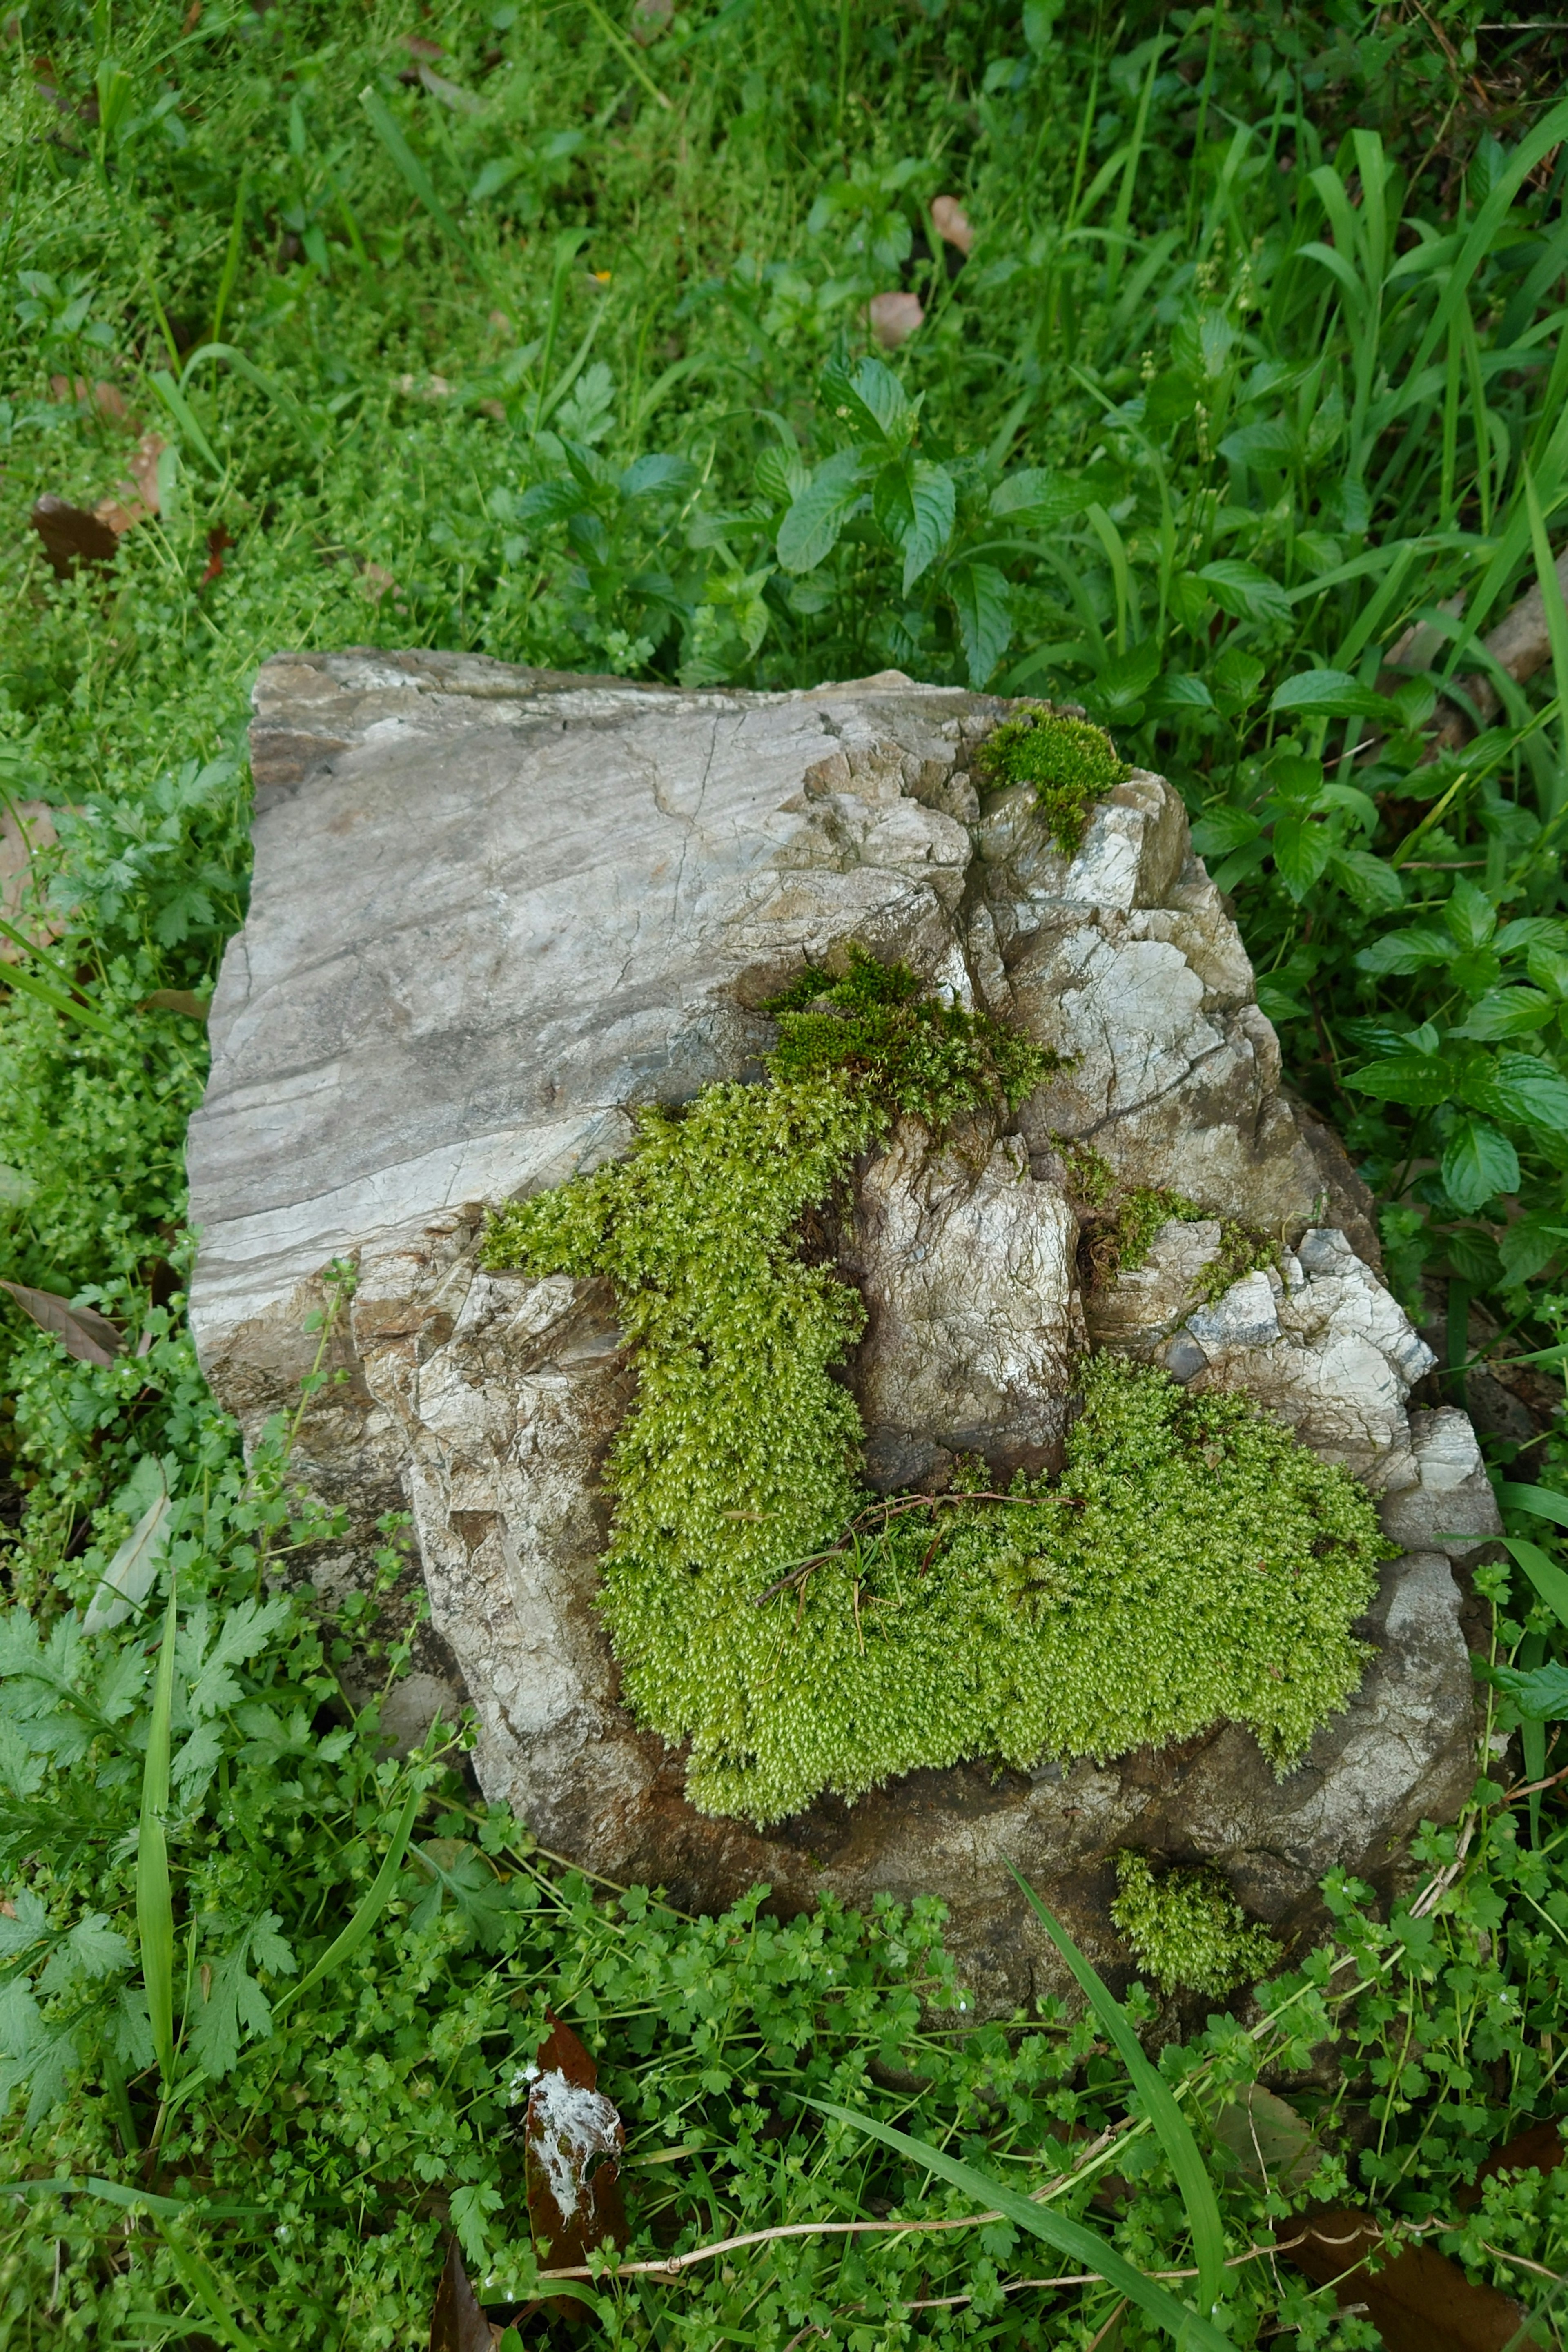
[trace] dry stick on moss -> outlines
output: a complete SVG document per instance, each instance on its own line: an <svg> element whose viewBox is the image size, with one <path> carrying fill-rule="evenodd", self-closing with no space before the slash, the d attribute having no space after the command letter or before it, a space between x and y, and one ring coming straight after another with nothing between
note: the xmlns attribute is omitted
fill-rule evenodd
<svg viewBox="0 0 1568 2352"><path fill-rule="evenodd" d="M801 1581L817 1567L847 1551L852 1546L856 1528L879 1509L883 1513L883 1522L913 1509L943 1505L985 1502L1038 1507L1047 1498L1014 1496L985 1491L891 1498L888 1503L868 1506L851 1523L850 1531L833 1546L798 1563L754 1599L752 1605L759 1607L782 1591ZM738 1517L742 1514L725 1513L725 1517Z"/></svg>

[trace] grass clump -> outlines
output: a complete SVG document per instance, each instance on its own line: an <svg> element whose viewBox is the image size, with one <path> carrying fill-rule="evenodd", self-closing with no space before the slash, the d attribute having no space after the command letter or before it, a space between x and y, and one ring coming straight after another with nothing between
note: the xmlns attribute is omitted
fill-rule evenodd
<svg viewBox="0 0 1568 2352"><path fill-rule="evenodd" d="M1001 723L979 748L976 765L992 783L1033 783L1038 807L1058 848L1068 856L1075 856L1081 844L1090 806L1130 774L1107 731L1087 720L1062 716L1041 705L1030 705Z"/></svg>
<svg viewBox="0 0 1568 2352"><path fill-rule="evenodd" d="M1278 1967L1281 1950L1276 1938L1261 1927L1250 1923L1221 1874L1212 1868L1172 1868L1157 1878L1145 1856L1126 1850L1116 1856L1119 1892L1110 1907L1113 1923L1165 1993L1186 1989L1219 2000L1244 1983L1258 1981Z"/></svg>
<svg viewBox="0 0 1568 2352"><path fill-rule="evenodd" d="M762 1085L711 1087L681 1116L648 1111L630 1158L501 1213L485 1252L491 1267L611 1276L639 1367L639 1396L610 1458L616 1512L604 1566L604 1606L628 1702L643 1724L689 1747L687 1792L701 1810L773 1823L828 1790L850 1800L893 1775L974 1757L1100 1756L1184 1737L1223 1717L1248 1723L1281 1769L1359 1681L1363 1653L1348 1630L1368 1600L1384 1544L1371 1504L1343 1472L1320 1464L1278 1425L1234 1397L1188 1398L1161 1372L1105 1358L1085 1367L1082 1410L1059 1486L1018 1484L1006 1500L930 1498L902 1508L870 1500L858 1482L858 1413L830 1371L861 1329L860 1300L827 1269L800 1262L795 1224L887 1128L891 1081L842 1064ZM863 963L840 986L873 1011L889 1001Z"/></svg>

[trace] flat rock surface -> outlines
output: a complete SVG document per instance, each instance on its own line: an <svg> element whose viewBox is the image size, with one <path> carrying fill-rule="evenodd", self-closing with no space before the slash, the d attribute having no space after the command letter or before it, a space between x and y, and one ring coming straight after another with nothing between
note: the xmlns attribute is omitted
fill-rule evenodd
<svg viewBox="0 0 1568 2352"><path fill-rule="evenodd" d="M1107 1920L1116 1848L1217 1861L1252 1911L1289 1930L1316 1923L1315 1882L1335 1862L1387 1886L1417 1821L1453 1813L1474 1777L1474 1706L1451 1562L1494 1534L1496 1512L1463 1414L1406 1409L1430 1356L1374 1272L1365 1196L1333 1138L1290 1106L1240 938L1191 847L1180 799L1160 778L1136 772L1099 804L1071 860L1045 836L1027 793L983 790L971 753L1006 705L889 676L802 695L690 694L513 669L468 656L279 656L256 688L256 882L212 1009L213 1076L190 1139L193 1214L202 1232L192 1315L208 1378L250 1433L296 1394L331 1259L353 1260L358 1289L331 1337L335 1382L305 1416L298 1461L350 1532L311 1571L328 1594L367 1576L382 1511L409 1510L432 1617L388 1719L403 1738L471 1704L479 1778L558 1853L706 1908L765 1877L781 1904L937 1893L979 1999L1001 2008L1058 1981L1005 1865L1026 1870L1114 1974L1129 1964ZM607 1285L491 1276L477 1264L485 1209L625 1150L639 1104L683 1101L709 1080L756 1076L773 1034L760 1003L805 961L832 962L853 941L910 961L932 986L1024 1026L1068 1062L1012 1124L933 1150L907 1123L864 1169L836 1234L839 1266L867 1299L868 1333L848 1372L868 1425L868 1473L883 1487L929 1476L960 1446L1005 1469L1053 1457L1083 1337L1163 1362L1178 1379L1243 1389L1372 1486L1398 1543L1364 1630L1377 1650L1363 1688L1282 1784L1235 1725L1158 1753L999 1776L982 1764L914 1774L847 1807L827 1799L767 1837L686 1803L680 1757L631 1722L595 1604L605 1453L636 1390ZM1065 1150L1088 1145L1121 1182L1180 1190L1205 1213L1158 1234L1145 1266L1086 1290ZM1275 1265L1205 1299L1203 1276L1235 1219L1278 1239Z"/></svg>

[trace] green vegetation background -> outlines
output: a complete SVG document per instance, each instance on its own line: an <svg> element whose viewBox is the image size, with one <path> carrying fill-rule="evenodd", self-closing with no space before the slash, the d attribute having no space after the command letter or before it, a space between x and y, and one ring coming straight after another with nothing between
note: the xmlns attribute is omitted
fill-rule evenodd
<svg viewBox="0 0 1568 2352"><path fill-rule="evenodd" d="M1392 1279L1441 1336L1451 1394L1510 1351L1491 1448L1521 1508L1513 1561L1485 1574L1498 1607L1489 1725L1519 1736L1497 1773L1546 1779L1567 1685L1553 1529L1561 1496L1568 956L1559 870L1568 808L1568 619L1551 564L1568 488L1561 41L1484 28L1479 5L1096 11L920 0L529 6L100 5L20 8L5 19L0 789L53 808L61 847L38 871L60 934L7 968L0 1008L0 1249L6 1276L98 1307L129 1344L96 1367L5 1309L0 1433L9 1612L0 1623L0 2323L6 2342L399 2347L420 2341L448 2226L497 2304L530 2288L513 2081L550 2005L584 2031L629 2125L634 2222L660 2247L811 2219L973 2211L966 2196L804 2107L808 2094L879 2114L1087 2214L1108 2165L1125 2185L1097 2221L1144 2269L1188 2262L1185 2210L1115 2055L1059 2013L970 2032L929 1916L689 1923L635 1895L607 1903L466 1793L450 1754L379 1762L374 1712L349 1719L333 1668L366 1629L267 1595L265 1567L314 1531L288 1496L279 1436L246 1473L184 1337L182 1131L204 1077L200 1021L154 996L206 991L246 898L245 694L258 659L281 646L426 643L624 674L774 685L879 667L1074 698L1180 789L1242 923L1294 1082L1335 1119L1379 1193ZM1236 2339L1368 2344L1366 2325L1248 2251L1294 2199L1231 2151L1232 2095L1268 2063L1313 2129L1314 2196L1363 2199L1505 2285L1568 2263L1562 2186L1494 2184L1467 2218L1455 2188L1521 2118L1559 2110L1568 1888L1557 1793L1508 1801L1501 1776L1421 1849L1443 1892L1421 1913L1331 1881L1338 1938L1237 2016L1168 2009L1163 2061L1209 2152L1235 2266L1218 2322ZM603 2332L636 2344L1108 2340L1111 2288L1006 2291L1039 2260L1005 2222L938 2235L789 2238L597 2298ZM144 431L161 511L126 532L111 567L56 579L27 516L43 493L89 508L123 479ZM151 1616L89 1634L77 1610L150 1512ZM1552 657L1524 684L1489 668L1477 637L1540 577ZM867 373L867 304L913 294L920 330ZM1428 758L1440 694L1476 723ZM967 257L936 233L942 195L973 225ZM178 1647L156 1642L170 1569L179 1576ZM146 1899L166 1839L170 1914Z"/></svg>

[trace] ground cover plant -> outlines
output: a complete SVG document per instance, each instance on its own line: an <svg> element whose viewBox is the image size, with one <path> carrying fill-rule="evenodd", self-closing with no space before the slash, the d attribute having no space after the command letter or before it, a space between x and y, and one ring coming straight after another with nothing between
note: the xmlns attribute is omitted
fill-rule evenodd
<svg viewBox="0 0 1568 2352"><path fill-rule="evenodd" d="M689 0L687 5L60 5L5 16L0 773L7 849L38 851L0 914L0 1271L16 1286L0 1335L6 1618L0 1634L0 2305L7 2343L402 2347L422 2341L449 2231L496 2306L532 2290L515 2087L552 2010L578 2026L626 2122L634 2260L794 2224L840 2224L589 2287L595 2326L637 2344L1143 2343L1163 2323L1084 2262L1036 2249L1001 2200L1033 2189L1237 2342L1370 2343L1371 2326L1261 2248L1305 2197L1365 2206L1512 2293L1547 2293L1568 2259L1562 2175L1462 2184L1521 2121L1560 2113L1568 1875L1552 1727L1563 1711L1565 1278L1568 621L1554 566L1568 487L1561 36L1470 5L1139 11ZM1124 758L1170 773L1242 924L1294 1083L1338 1124L1379 1193L1391 1278L1442 1343L1438 1390L1479 1408L1510 1515L1509 1559L1478 1578L1494 1609L1485 1770L1463 1821L1422 1841L1420 1894L1395 1905L1331 1881L1332 1947L1290 1953L1255 2006L1164 2011L1160 2080L1193 2125L1218 2205L1196 2197L1182 2141L1104 2011L972 2029L929 1916L697 1922L574 1878L471 1794L455 1740L398 1765L343 1704L335 1669L368 1630L274 1587L320 1526L288 1490L283 1429L247 1470L198 1378L184 1323L183 1125L202 1085L204 1000L246 897L245 689L266 651L354 642L438 644L565 667L769 686L882 667L1081 703ZM1150 1979L1201 1983L1216 1937L1157 1885L1137 1907ZM1270 2170L1231 2122L1262 2069L1299 2117L1294 2158ZM825 2116L814 2099L906 2136L902 2147Z"/></svg>

